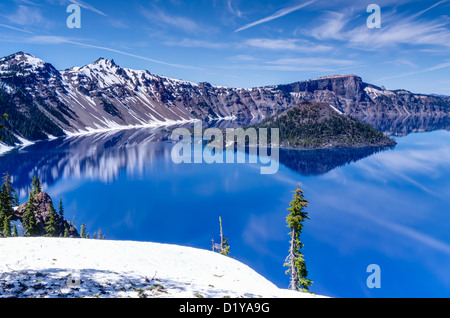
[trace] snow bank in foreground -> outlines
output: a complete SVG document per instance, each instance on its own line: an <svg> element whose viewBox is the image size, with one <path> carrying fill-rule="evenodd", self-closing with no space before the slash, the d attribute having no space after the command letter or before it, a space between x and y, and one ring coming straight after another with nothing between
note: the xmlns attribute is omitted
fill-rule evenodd
<svg viewBox="0 0 450 318"><path fill-rule="evenodd" d="M288 291L280 289L247 266L233 259L213 252L186 247L152 243L79 239L31 238L0 238L0 297L164 297L184 298L205 297L217 298L230 297L261 297L268 298L315 297L311 294Z"/></svg>

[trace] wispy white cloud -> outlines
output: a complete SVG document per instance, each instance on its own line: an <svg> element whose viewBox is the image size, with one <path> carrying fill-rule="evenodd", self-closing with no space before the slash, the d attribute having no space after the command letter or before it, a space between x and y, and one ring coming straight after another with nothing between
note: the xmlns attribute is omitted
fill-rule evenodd
<svg viewBox="0 0 450 318"><path fill-rule="evenodd" d="M268 64L287 65L299 65L320 66L326 65L333 66L351 66L356 64L356 62L352 60L340 59L327 58L321 57L311 57L307 58L288 58L280 59L273 61L267 62Z"/></svg>
<svg viewBox="0 0 450 318"><path fill-rule="evenodd" d="M378 81L384 81L390 79L405 77L407 77L421 74L434 71L441 70L446 68L450 68L450 61L446 61L448 62L441 63L431 67L415 71L408 72L394 75L378 79Z"/></svg>
<svg viewBox="0 0 450 318"><path fill-rule="evenodd" d="M229 47L229 44L221 43L206 41L207 40L191 39L185 38L181 40L168 40L164 41L164 44L170 46L176 46L190 48L199 48L218 49L223 49Z"/></svg>
<svg viewBox="0 0 450 318"><path fill-rule="evenodd" d="M434 8L444 3L446 3L449 1L447 0L444 0L440 1L434 4L426 9L421 11L414 15L412 16L415 18L420 16Z"/></svg>
<svg viewBox="0 0 450 318"><path fill-rule="evenodd" d="M286 39L279 39L257 38L252 38L244 41L243 45L257 48L273 50L294 51L306 53L323 52L330 51L333 47L320 44L316 44L306 41L302 41L298 39L294 39L290 38Z"/></svg>
<svg viewBox="0 0 450 318"><path fill-rule="evenodd" d="M235 32L239 32L267 22L277 19L294 12L306 7L312 4L312 3L316 2L316 0L312 0L305 3L300 4L296 6L291 7L282 9L269 16L254 22L247 24L240 28L236 30L235 31Z"/></svg>
<svg viewBox="0 0 450 318"><path fill-rule="evenodd" d="M404 20L382 29L378 32L371 32L372 30L365 28L358 28L346 33L347 38L351 44L363 47L369 49L377 49L388 46L403 45L416 45L450 47L450 30L446 28L446 24L438 21L424 21L420 22L409 20Z"/></svg>
<svg viewBox="0 0 450 318"><path fill-rule="evenodd" d="M412 16L406 16L393 12L383 14L383 21L381 29L369 29L364 23L356 26L350 22L354 19L354 12L350 10L339 12L328 12L321 20L319 25L313 28L308 34L313 37L319 40L335 40L340 41L353 48L357 48L367 50L377 50L387 47L394 47L400 45L431 46L450 47L450 37L449 22L443 17L433 20L417 19L418 16L442 3L448 1L442 1Z"/></svg>
<svg viewBox="0 0 450 318"><path fill-rule="evenodd" d="M70 44L83 47L93 48L120 54L147 61L168 66L179 68L188 69L200 69L192 66L170 63L154 59L144 56L138 55L115 49L103 46L94 45L72 40L64 37L56 36L36 36L26 39L25 41L30 43L41 44Z"/></svg>
<svg viewBox="0 0 450 318"><path fill-rule="evenodd" d="M22 29L7 25L3 24L0 24L0 27L2 27L6 28L20 32L31 34L33 34L33 32L26 30Z"/></svg>
<svg viewBox="0 0 450 318"><path fill-rule="evenodd" d="M76 4L83 8L91 11L101 15L104 16L108 16L108 15L92 6L84 1L80 0L69 0L71 3Z"/></svg>
<svg viewBox="0 0 450 318"><path fill-rule="evenodd" d="M24 26L35 26L39 25L40 27L49 25L49 21L44 18L39 8L21 5L20 4L15 12L7 15L1 14L0 16L4 17L14 24Z"/></svg>
<svg viewBox="0 0 450 318"><path fill-rule="evenodd" d="M242 62L253 62L261 60L257 58L250 55L244 54L237 54L239 55L235 55L228 58L229 61Z"/></svg>
<svg viewBox="0 0 450 318"><path fill-rule="evenodd" d="M341 33L348 22L350 18L346 14L339 12L329 12L322 20L319 26L313 28L312 30L308 31L308 34L315 38L319 40L333 39L334 40L343 40L345 35Z"/></svg>
<svg viewBox="0 0 450 318"><path fill-rule="evenodd" d="M242 12L234 6L234 5L231 0L227 0L227 7L229 12L234 15L240 18L242 17Z"/></svg>
<svg viewBox="0 0 450 318"><path fill-rule="evenodd" d="M233 68L266 71L277 71L300 72L316 72L320 73L327 72L336 72L342 69L345 69L357 66L357 62L350 60L319 57L299 58L287 58L272 60L266 60L266 61L248 56L249 57L244 56L243 58L230 58L230 61L239 63L233 66Z"/></svg>
<svg viewBox="0 0 450 318"><path fill-rule="evenodd" d="M154 5L151 11L143 7L140 8L142 15L147 18L149 22L156 23L161 26L169 26L174 27L185 32L193 34L203 33L208 30L199 25L195 20L182 16L170 15L164 12L155 6Z"/></svg>

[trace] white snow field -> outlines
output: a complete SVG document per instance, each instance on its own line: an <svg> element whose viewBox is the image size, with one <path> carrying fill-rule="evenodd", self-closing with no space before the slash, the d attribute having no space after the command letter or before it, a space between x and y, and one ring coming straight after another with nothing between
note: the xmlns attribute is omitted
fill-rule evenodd
<svg viewBox="0 0 450 318"><path fill-rule="evenodd" d="M250 268L234 259L209 251L173 245L140 242L58 238L1 238L0 243L0 298L74 298L78 297L125 298L144 298L148 297L169 298L221 298L225 297L238 298L301 298L320 297L312 294L280 289Z"/></svg>

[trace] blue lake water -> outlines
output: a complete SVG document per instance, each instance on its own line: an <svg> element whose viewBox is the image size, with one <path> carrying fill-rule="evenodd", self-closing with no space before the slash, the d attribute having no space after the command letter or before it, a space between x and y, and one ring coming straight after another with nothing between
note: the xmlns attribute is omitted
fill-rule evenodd
<svg viewBox="0 0 450 318"><path fill-rule="evenodd" d="M248 265L280 287L287 288L289 281L283 265L290 244L285 219L293 191L300 184L310 205L307 210L311 219L306 222L301 240L305 245L304 253L310 279L314 281L311 292L336 297L450 297L450 131L440 131L412 134L397 139L398 147L382 151L369 149L306 151L283 151L280 155L281 166L276 175L260 175L260 164L174 164L171 159L172 143L165 141L156 130L142 129L42 142L0 157L0 173L7 171L13 176L16 189L20 191L22 203L26 200L32 177L37 174L56 205L59 198L63 198L66 220L75 219L78 226L84 221L91 235L100 228L108 239L147 241L185 245L210 250L211 239L219 240L219 216L223 219L224 232L231 246L231 256ZM377 263L381 270L381 289L367 288L367 266Z"/></svg>

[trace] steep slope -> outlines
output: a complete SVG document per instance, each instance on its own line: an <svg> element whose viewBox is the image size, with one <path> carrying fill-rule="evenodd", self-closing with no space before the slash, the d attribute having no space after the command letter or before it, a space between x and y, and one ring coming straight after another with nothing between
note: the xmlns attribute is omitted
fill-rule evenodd
<svg viewBox="0 0 450 318"><path fill-rule="evenodd" d="M91 64L59 71L49 64L29 54L21 52L0 59L0 113L6 112L9 116L4 133L6 144L13 145L28 140L37 140L49 137L115 128L166 125L200 119L209 122L220 119L232 119L239 125L255 124L268 117L281 113L303 101L312 101L328 103L344 114L353 116L377 127L392 132L390 123L414 123L424 123L424 129L432 129L432 123L439 123L440 127L449 128L450 97L414 94L406 91L389 91L363 82L360 77L353 75L332 76L290 84L248 89L212 86L208 83L193 83L155 75L147 71L124 68L116 65L114 61L101 58Z"/></svg>
<svg viewBox="0 0 450 318"><path fill-rule="evenodd" d="M54 90L58 88L59 72L50 65L41 60L21 52L5 58L0 59L0 113L8 113L8 119L5 123L6 128L4 133L5 137L4 142L10 145L21 142L21 138L32 140L45 139L49 136L62 136L64 133L59 124L59 120L64 120L64 112L70 114L69 110L66 106L58 104L58 100L54 99ZM53 102L55 106L50 106Z"/></svg>

